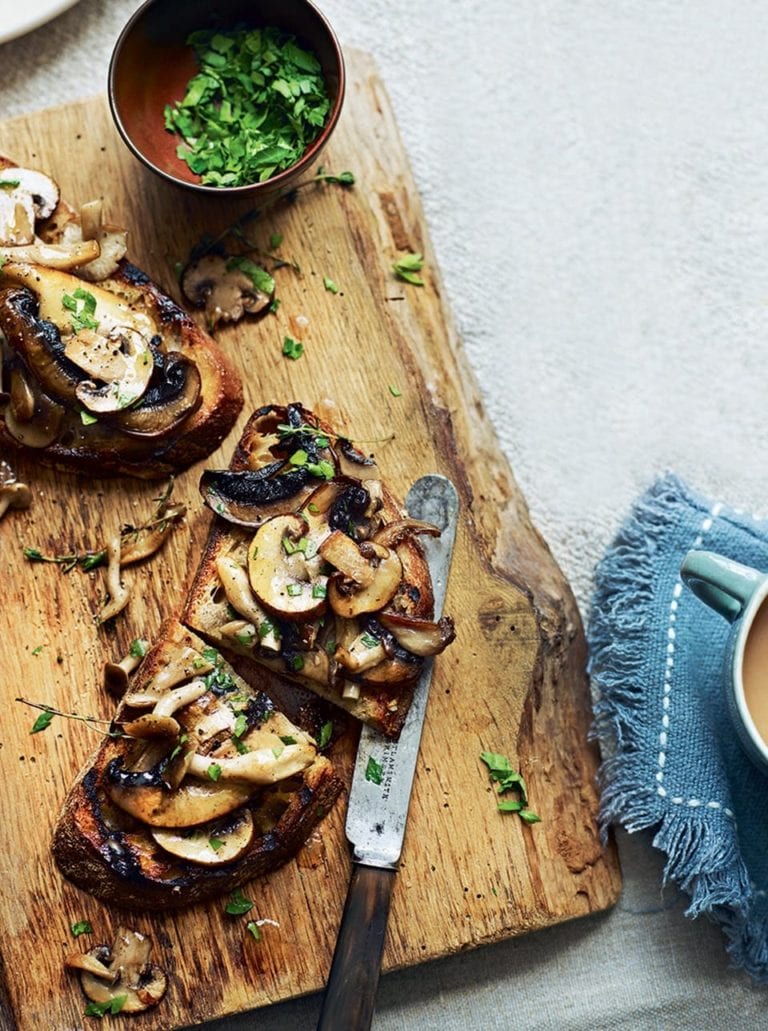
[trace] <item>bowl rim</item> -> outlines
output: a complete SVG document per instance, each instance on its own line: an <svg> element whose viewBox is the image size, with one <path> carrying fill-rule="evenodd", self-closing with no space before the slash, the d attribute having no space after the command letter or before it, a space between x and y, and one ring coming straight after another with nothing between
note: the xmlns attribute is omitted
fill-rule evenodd
<svg viewBox="0 0 768 1031"><path fill-rule="evenodd" d="M304 171L313 162L333 131L340 116L346 89L346 73L343 52L337 36L327 17L312 0L299 0L302 4L312 10L322 25L329 38L338 68L338 87L335 100L325 124L316 138L294 164L266 180L235 186L218 186L181 179L157 165L146 156L133 141L124 124L117 105L115 80L117 64L125 42L146 10L164 0L144 0L127 21L115 42L110 59L108 73L108 101L113 120L124 143L132 153L145 167L171 184L199 193L220 197L235 197L256 191L277 192L282 184Z"/></svg>

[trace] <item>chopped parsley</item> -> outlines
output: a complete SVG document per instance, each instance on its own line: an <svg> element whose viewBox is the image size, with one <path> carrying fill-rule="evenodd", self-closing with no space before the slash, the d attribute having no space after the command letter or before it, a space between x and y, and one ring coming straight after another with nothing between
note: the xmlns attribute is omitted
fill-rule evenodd
<svg viewBox="0 0 768 1031"><path fill-rule="evenodd" d="M291 597L296 597L302 595L302 585L297 583L289 583L286 587L287 594Z"/></svg>
<svg viewBox="0 0 768 1031"><path fill-rule="evenodd" d="M482 752L479 758L488 766L490 780L497 784L497 793L502 794L514 790L520 796L516 799L503 799L497 802L497 809L502 812L516 812L525 823L532 824L540 822L540 817L534 812L528 808L527 787L524 778L518 771L514 770L508 758L498 753Z"/></svg>
<svg viewBox="0 0 768 1031"><path fill-rule="evenodd" d="M315 181L322 181L347 187L353 186L356 181L354 174L350 171L346 171L336 174L325 172L321 165L315 177Z"/></svg>
<svg viewBox="0 0 768 1031"><path fill-rule="evenodd" d="M83 329L97 330L99 323L95 316L97 302L95 296L82 288L76 288L72 294L63 294L61 300L62 307L70 312L70 321L75 334Z"/></svg>
<svg viewBox="0 0 768 1031"><path fill-rule="evenodd" d="M256 290L271 297L275 289L275 281L271 275L264 269L245 257L237 256L230 259L227 263L227 271L231 271L237 269L243 272L251 281Z"/></svg>
<svg viewBox="0 0 768 1031"><path fill-rule="evenodd" d="M48 728L54 717L55 713L49 710L45 710L39 714L31 728L30 734L33 734L41 732Z"/></svg>
<svg viewBox="0 0 768 1031"><path fill-rule="evenodd" d="M283 355L293 360L298 360L302 355L304 351L304 344L301 342L296 340L289 336L285 336L283 341L282 350Z"/></svg>
<svg viewBox="0 0 768 1031"><path fill-rule="evenodd" d="M262 938L262 934L261 929L259 925L256 921L249 921L246 926L247 931L252 935L255 941L260 942Z"/></svg>
<svg viewBox="0 0 768 1031"><path fill-rule="evenodd" d="M84 934L93 934L93 929L91 923L87 920L83 920L72 923L71 930L72 935L76 938Z"/></svg>
<svg viewBox="0 0 768 1031"><path fill-rule="evenodd" d="M237 889L230 894L229 900L223 910L228 914L234 916L242 915L248 912L253 906L253 902L245 897L240 889Z"/></svg>
<svg viewBox="0 0 768 1031"><path fill-rule="evenodd" d="M332 721L327 721L322 725L318 739L318 747L321 749L325 747L329 742L331 738L333 730L333 725Z"/></svg>
<svg viewBox="0 0 768 1031"><path fill-rule="evenodd" d="M425 285L423 279L417 274L423 267L424 263L422 255L418 253L410 253L404 255L395 262L392 267L396 277L413 285L421 286Z"/></svg>
<svg viewBox="0 0 768 1031"><path fill-rule="evenodd" d="M281 746L276 746L271 749L273 755L275 759L279 759L282 754L285 750L285 745L279 745Z"/></svg>
<svg viewBox="0 0 768 1031"><path fill-rule="evenodd" d="M334 295L339 293L339 288L337 284L330 277L324 276L323 279L323 284L326 290Z"/></svg>
<svg viewBox="0 0 768 1031"><path fill-rule="evenodd" d="M221 849L225 843L223 840L214 836L211 836L208 841L209 846L213 851L217 853Z"/></svg>
<svg viewBox="0 0 768 1031"><path fill-rule="evenodd" d="M324 599L327 595L327 585L320 583L315 583L312 587L312 595L313 599Z"/></svg>
<svg viewBox="0 0 768 1031"><path fill-rule="evenodd" d="M91 425L95 424L98 420L97 416L83 409L81 409L79 413L80 415L81 423L85 426Z"/></svg>
<svg viewBox="0 0 768 1031"><path fill-rule="evenodd" d="M219 780L222 772L220 764L212 763L207 769L207 774L210 779L215 782Z"/></svg>
<svg viewBox="0 0 768 1031"><path fill-rule="evenodd" d="M295 737L288 735L281 735L280 740L286 745L294 745L297 743Z"/></svg>
<svg viewBox="0 0 768 1031"><path fill-rule="evenodd" d="M184 142L177 147L177 154L205 184L228 187L261 182L296 163L321 130L330 112L330 103L319 62L315 55L300 47L293 36L271 27L260 29L239 29L223 32L203 30L192 33L186 41L194 50L200 70L187 84L184 99L164 108L165 128L181 136Z"/></svg>
<svg viewBox="0 0 768 1031"><path fill-rule="evenodd" d="M132 641L129 648L129 653L131 657L138 658L143 658L147 653L149 646L149 642L146 640L137 638Z"/></svg>
<svg viewBox="0 0 768 1031"><path fill-rule="evenodd" d="M233 730L233 736L236 738L241 738L248 728L247 717L241 712L236 718Z"/></svg>
<svg viewBox="0 0 768 1031"><path fill-rule="evenodd" d="M269 249L274 250L278 249L282 243L284 238L283 234L279 233L274 233L270 236L269 243Z"/></svg>
<svg viewBox="0 0 768 1031"><path fill-rule="evenodd" d="M381 785L383 778L383 766L373 756L369 757L365 772L365 779L377 785Z"/></svg>
<svg viewBox="0 0 768 1031"><path fill-rule="evenodd" d="M84 1011L84 1015L102 1017L107 1014L116 1015L121 1012L127 1000L127 995L120 995L101 1003L91 1002L87 1005Z"/></svg>
<svg viewBox="0 0 768 1031"><path fill-rule="evenodd" d="M32 650L31 655L34 656L40 655L44 647L44 645L38 645Z"/></svg>
<svg viewBox="0 0 768 1031"><path fill-rule="evenodd" d="M376 647L381 643L378 639L372 635L366 632L362 634L360 639L362 644L367 648L371 649Z"/></svg>
<svg viewBox="0 0 768 1031"><path fill-rule="evenodd" d="M20 179L0 179L0 189L7 189L9 190L17 188L20 184Z"/></svg>
<svg viewBox="0 0 768 1031"><path fill-rule="evenodd" d="M402 391L397 387L391 384L388 387L390 393L393 397L397 398L402 396Z"/></svg>

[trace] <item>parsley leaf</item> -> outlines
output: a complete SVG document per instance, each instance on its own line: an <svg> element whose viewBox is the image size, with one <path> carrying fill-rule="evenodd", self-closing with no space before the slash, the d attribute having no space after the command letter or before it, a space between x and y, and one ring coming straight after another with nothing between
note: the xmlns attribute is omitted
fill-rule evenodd
<svg viewBox="0 0 768 1031"><path fill-rule="evenodd" d="M30 734L38 733L47 729L56 714L47 710L40 713L36 719L30 731Z"/></svg>
<svg viewBox="0 0 768 1031"><path fill-rule="evenodd" d="M332 721L327 721L322 725L318 739L318 748L322 749L328 744L331 738L333 730L333 725Z"/></svg>
<svg viewBox="0 0 768 1031"><path fill-rule="evenodd" d="M91 1002L87 1005L84 1011L84 1015L102 1017L106 1014L116 1015L120 1013L127 1000L127 995L120 995L101 1003Z"/></svg>
<svg viewBox="0 0 768 1031"><path fill-rule="evenodd" d="M282 347L282 354L287 357L293 360L298 360L302 355L304 351L304 343L297 341L289 336L285 336Z"/></svg>
<svg viewBox="0 0 768 1031"><path fill-rule="evenodd" d="M246 898L240 889L237 889L230 894L229 900L223 910L228 914L234 916L242 915L248 912L252 908L254 903Z"/></svg>
<svg viewBox="0 0 768 1031"><path fill-rule="evenodd" d="M323 284L326 290L327 291L333 294L339 294L339 288L335 281L327 276L323 276Z"/></svg>
<svg viewBox="0 0 768 1031"><path fill-rule="evenodd" d="M381 784L383 780L383 767L373 756L369 757L365 772L365 779L377 785Z"/></svg>
<svg viewBox="0 0 768 1031"><path fill-rule="evenodd" d="M71 928L72 935L76 938L84 934L93 934L93 929L91 923L87 920L83 920L72 923Z"/></svg>
<svg viewBox="0 0 768 1031"><path fill-rule="evenodd" d="M246 926L247 931L252 935L255 941L259 942L262 938L262 934L261 929L257 922L253 921L249 921Z"/></svg>
<svg viewBox="0 0 768 1031"><path fill-rule="evenodd" d="M505 756L497 753L483 752L479 757L488 767L490 779L497 784L497 794L502 794L514 789L520 797L516 799L503 799L497 803L498 810L502 812L516 812L524 822L531 824L540 822L540 817L534 812L528 808L527 789L523 776L511 766L509 759Z"/></svg>
<svg viewBox="0 0 768 1031"><path fill-rule="evenodd" d="M424 282L422 278L416 274L423 268L424 263L422 255L418 253L408 253L397 260L392 267L396 277L414 285L423 286Z"/></svg>

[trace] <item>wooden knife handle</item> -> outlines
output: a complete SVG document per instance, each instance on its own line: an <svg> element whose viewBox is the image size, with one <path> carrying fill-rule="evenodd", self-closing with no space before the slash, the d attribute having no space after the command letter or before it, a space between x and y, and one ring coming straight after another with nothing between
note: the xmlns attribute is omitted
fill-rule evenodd
<svg viewBox="0 0 768 1031"><path fill-rule="evenodd" d="M317 1027L319 1031L368 1031L371 1025L378 983L395 871L354 864L353 869L326 990Z"/></svg>

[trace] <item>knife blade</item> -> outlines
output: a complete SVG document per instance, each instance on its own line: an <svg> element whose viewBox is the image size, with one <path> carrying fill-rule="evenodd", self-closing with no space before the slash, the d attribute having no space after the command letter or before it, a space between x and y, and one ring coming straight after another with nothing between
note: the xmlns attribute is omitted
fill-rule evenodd
<svg viewBox="0 0 768 1031"><path fill-rule="evenodd" d="M352 849L353 869L317 1031L366 1031L370 1028L379 976L392 888L401 853L434 660L426 660L398 741L389 740L365 724L362 728L349 797L345 831ZM431 473L415 482L406 496L406 508L409 516L435 524L442 530L439 538L423 538L422 543L432 578L435 620L441 616L456 531L459 499L450 479Z"/></svg>

